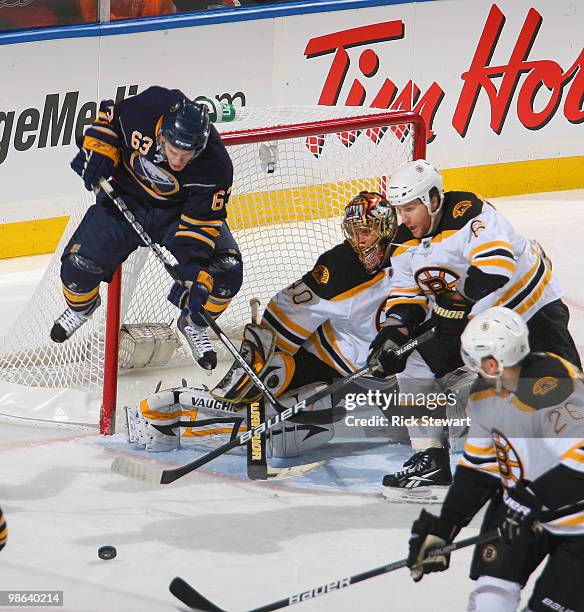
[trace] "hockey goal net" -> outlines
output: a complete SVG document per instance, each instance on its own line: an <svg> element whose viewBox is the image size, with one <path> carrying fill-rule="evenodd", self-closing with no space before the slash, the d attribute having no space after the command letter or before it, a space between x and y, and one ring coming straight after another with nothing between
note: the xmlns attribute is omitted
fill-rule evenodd
<svg viewBox="0 0 584 612"><path fill-rule="evenodd" d="M217 124L235 165L235 179L228 207L228 223L244 255L244 285L219 322L226 333L234 338L249 319L249 299L257 296L265 307L272 295L310 269L319 255L342 240L340 223L345 204L361 190L384 191L385 180L404 161L425 157L425 127L419 115L409 112L391 112L372 109L324 107L288 108L243 108L234 122ZM187 357L175 334L176 309L165 299L171 282L160 263L144 247L132 254L102 296L102 305L91 320L63 345L51 343L49 329L65 307L59 275L61 251L91 202L86 195L70 214L69 224L36 292L0 345L0 413L23 419L95 425L99 421L101 433L111 433L119 371L126 368L172 365Z"/></svg>

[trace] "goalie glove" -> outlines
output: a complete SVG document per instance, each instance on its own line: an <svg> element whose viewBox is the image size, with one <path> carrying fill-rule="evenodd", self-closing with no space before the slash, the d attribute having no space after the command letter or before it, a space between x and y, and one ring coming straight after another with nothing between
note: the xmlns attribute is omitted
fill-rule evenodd
<svg viewBox="0 0 584 612"><path fill-rule="evenodd" d="M113 114L113 100L106 100L101 102L97 119L85 132L79 146L80 150L71 162L71 167L83 180L85 188L90 191L94 190L100 178L110 178L114 167L118 165L120 158L120 141L117 133L110 122Z"/></svg>
<svg viewBox="0 0 584 612"><path fill-rule="evenodd" d="M449 566L450 554L446 554L435 556L427 556L430 551L450 544L459 531L459 527L451 524L423 509L417 520L413 522L409 544L409 553L407 559L407 565L410 569L411 578L416 582L420 582L424 574L446 570Z"/></svg>

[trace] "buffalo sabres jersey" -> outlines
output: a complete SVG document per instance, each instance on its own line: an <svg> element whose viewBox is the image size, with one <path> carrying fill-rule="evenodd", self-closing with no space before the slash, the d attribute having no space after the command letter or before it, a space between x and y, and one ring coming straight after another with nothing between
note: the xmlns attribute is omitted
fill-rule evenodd
<svg viewBox="0 0 584 612"><path fill-rule="evenodd" d="M122 145L120 162L113 171L114 182L121 195L127 194L135 201L146 206L180 209L181 216L173 238L173 253L184 251L188 259L198 258L207 259L214 248L216 238L226 217L226 206L231 190L233 178L232 162L216 129L211 125L208 143L204 151L180 172L171 170L160 148L159 135L164 113L186 97L181 91L154 86L137 95L116 103L108 115L110 123L118 134Z"/></svg>
<svg viewBox="0 0 584 612"><path fill-rule="evenodd" d="M487 202L468 192L445 192L442 217L435 234L418 240L404 226L400 224L401 244L395 251L396 255L402 254L402 265L395 269L392 289L387 304L388 310L424 296L432 302L437 293L446 290L455 290L475 301L472 314L476 314L492 306L503 306L513 309L527 320L545 305L560 298L562 292L540 247L516 233L509 222ZM470 295L468 281L480 287L493 286L492 292L485 291L478 297Z"/></svg>
<svg viewBox="0 0 584 612"><path fill-rule="evenodd" d="M518 388L515 393L496 389L480 380L471 391L466 411L471 421L460 465L500 478L504 487L513 487L520 478L533 481L559 464L571 469L577 478L584 479L584 385L581 372L568 362L550 353L532 353L523 361ZM584 512L579 512L546 524L546 528L553 533L567 535L584 534ZM544 503L553 504L543 490L541 496Z"/></svg>
<svg viewBox="0 0 584 612"><path fill-rule="evenodd" d="M299 280L274 296L267 306L263 316L263 323L275 331L277 348L294 355L301 346L340 373L346 375L365 365L370 344L379 330L384 319L383 309L390 287L391 268L383 268L373 274L368 274L349 244L344 242L321 255L313 269Z"/></svg>

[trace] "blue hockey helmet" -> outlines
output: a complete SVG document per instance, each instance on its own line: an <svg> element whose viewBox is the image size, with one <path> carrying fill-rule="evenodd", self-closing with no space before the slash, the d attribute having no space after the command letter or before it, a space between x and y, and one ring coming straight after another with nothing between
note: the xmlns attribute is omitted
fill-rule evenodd
<svg viewBox="0 0 584 612"><path fill-rule="evenodd" d="M188 151L194 151L194 158L201 154L206 147L210 132L210 123L207 106L185 99L175 105L164 115L160 131L168 143L177 148Z"/></svg>

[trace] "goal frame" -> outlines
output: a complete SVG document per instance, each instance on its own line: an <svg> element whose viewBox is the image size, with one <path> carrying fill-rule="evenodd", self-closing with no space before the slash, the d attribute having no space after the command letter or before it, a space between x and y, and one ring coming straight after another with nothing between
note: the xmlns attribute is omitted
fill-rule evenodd
<svg viewBox="0 0 584 612"><path fill-rule="evenodd" d="M326 133L354 131L407 124L413 131L413 159L423 159L426 155L426 125L420 114L410 111L389 111L387 112L317 121L221 133L221 137L226 147L238 145L251 144L259 142L316 136ZM99 424L100 434L109 435L114 433L118 378L118 357L121 316L121 267L116 270L108 287L107 312L105 336L104 373L103 392Z"/></svg>

